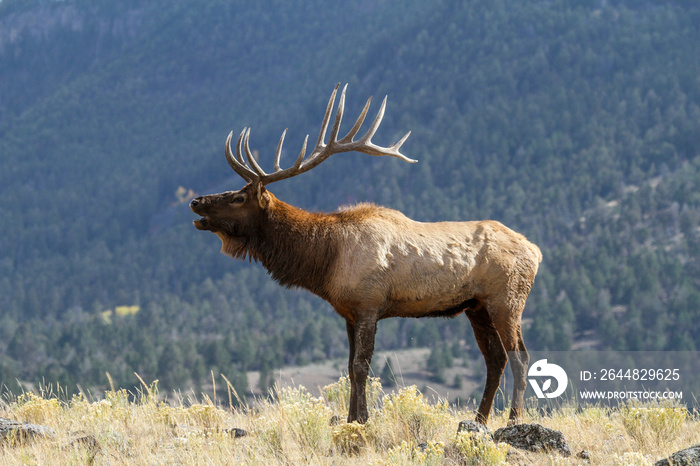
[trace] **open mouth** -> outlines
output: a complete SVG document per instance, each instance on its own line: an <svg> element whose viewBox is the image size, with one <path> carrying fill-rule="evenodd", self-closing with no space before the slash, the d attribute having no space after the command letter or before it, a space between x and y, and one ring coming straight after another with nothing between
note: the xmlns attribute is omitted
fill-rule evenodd
<svg viewBox="0 0 700 466"><path fill-rule="evenodd" d="M201 230L208 230L210 229L210 225L208 219L209 218L204 217L193 221L194 226L198 229Z"/></svg>

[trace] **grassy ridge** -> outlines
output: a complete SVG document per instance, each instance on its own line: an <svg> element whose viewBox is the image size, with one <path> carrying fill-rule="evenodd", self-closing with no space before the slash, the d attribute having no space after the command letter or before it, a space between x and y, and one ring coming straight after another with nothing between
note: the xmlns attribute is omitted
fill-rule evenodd
<svg viewBox="0 0 700 466"><path fill-rule="evenodd" d="M349 390L348 380L343 378L325 388L321 397L313 397L302 387L280 389L272 400L262 400L254 407L229 410L205 396L201 400L185 396L166 404L158 394L157 381L134 395L123 390L106 392L103 399L94 402L81 395L66 400L47 389L40 394L24 393L0 405L0 416L49 426L57 432L56 437L26 443L7 441L2 444L1 464L397 464L500 464L516 460L530 464L584 464L580 459L512 451L504 444L475 444L465 433L455 434L460 420L473 418L474 412L454 411L446 402L430 403L412 386L385 393L377 380L370 381L371 419L366 425L335 420L345 417ZM545 417L530 409L522 422L535 422L563 432L575 454L583 450L590 452L590 464L648 464L693 444L700 435L700 419L677 405L626 405L616 410L594 407L577 409L565 407ZM494 430L507 424L506 413L496 413L489 426ZM233 428L244 429L248 434L240 438L233 435ZM236 396L229 383L229 397Z"/></svg>

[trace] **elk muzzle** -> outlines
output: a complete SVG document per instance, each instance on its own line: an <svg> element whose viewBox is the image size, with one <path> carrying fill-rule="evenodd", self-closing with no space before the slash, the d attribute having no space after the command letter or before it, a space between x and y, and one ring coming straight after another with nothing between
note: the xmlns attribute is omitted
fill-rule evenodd
<svg viewBox="0 0 700 466"><path fill-rule="evenodd" d="M205 212L206 208L206 204L202 202L202 197L194 198L190 203L190 207L193 212L203 217L193 221L194 226L199 230L209 230L210 228L209 222L207 216Z"/></svg>

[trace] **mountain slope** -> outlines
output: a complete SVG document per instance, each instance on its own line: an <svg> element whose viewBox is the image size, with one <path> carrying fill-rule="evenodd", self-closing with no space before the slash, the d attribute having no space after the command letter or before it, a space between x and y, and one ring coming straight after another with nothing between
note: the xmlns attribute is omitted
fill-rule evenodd
<svg viewBox="0 0 700 466"><path fill-rule="evenodd" d="M309 209L331 210L342 204L367 200L394 207L419 220L495 218L524 233L541 247L545 258L526 311L526 340L531 347L564 349L584 340L598 347L624 349L693 349L699 336L700 282L698 258L700 119L700 58L693 49L699 38L700 7L679 3L660 5L624 1L570 5L566 2L364 2L342 7L314 1L296 5L272 1L254 3L214 1L200 6L183 1L65 2L4 0L0 7L0 303L3 324L0 348L0 380L47 378L84 384L102 382L106 370L121 384L135 371L173 386L201 381L211 369L229 374L342 355L346 347L343 323L324 303L306 293L283 290L269 280L258 265L240 264L218 254L218 239L193 230L186 194L236 189L243 183L225 164L222 146L228 132L252 125L251 145L269 158L283 128L289 127L284 160L290 164L306 133L317 131L327 97L337 81L349 82L347 115L357 115L366 97L389 95L388 109L376 141L387 144L411 129L405 152L421 162L415 166L356 154L335 157L302 177L270 188L282 199ZM472 339L466 318L447 321L386 321L379 327L378 348L427 345ZM102 319L102 312L124 305L139 305L137 315Z"/></svg>

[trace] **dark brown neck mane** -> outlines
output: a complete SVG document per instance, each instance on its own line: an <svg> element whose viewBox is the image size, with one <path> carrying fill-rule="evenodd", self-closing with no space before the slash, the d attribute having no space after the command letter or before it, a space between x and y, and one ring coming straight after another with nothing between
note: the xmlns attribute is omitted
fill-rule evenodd
<svg viewBox="0 0 700 466"><path fill-rule="evenodd" d="M260 262L277 282L289 288L298 287L307 289L323 298L327 297L324 292L332 266L337 255L337 241L332 233L337 222L337 214L311 213L272 198L269 206L263 210L257 222L246 231L240 230L233 237L223 234L219 235L223 241L222 252L239 259L249 258Z"/></svg>

